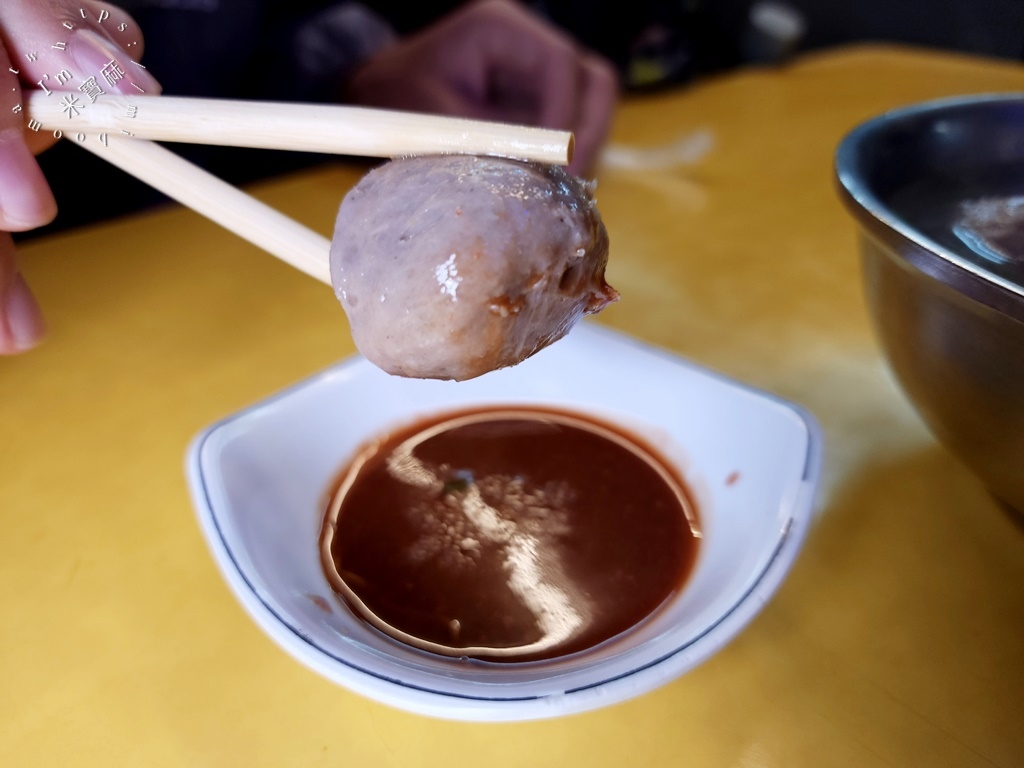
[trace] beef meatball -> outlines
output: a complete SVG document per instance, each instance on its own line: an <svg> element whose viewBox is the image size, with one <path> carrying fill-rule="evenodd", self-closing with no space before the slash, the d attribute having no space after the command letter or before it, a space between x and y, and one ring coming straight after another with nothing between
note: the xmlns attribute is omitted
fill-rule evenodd
<svg viewBox="0 0 1024 768"><path fill-rule="evenodd" d="M619 296L604 280L609 242L589 185L559 167L492 157L453 155L398 159L372 170L349 192L340 208L331 250L331 281L348 317L356 346L365 357L387 372L406 377L463 380L518 363L566 334L582 315L599 311Z"/></svg>

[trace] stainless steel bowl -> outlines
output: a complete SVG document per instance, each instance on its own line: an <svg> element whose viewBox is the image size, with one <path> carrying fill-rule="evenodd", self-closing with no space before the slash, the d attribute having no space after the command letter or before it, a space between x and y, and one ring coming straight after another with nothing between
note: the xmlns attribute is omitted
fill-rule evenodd
<svg viewBox="0 0 1024 768"><path fill-rule="evenodd" d="M952 99L916 105L887 113L857 127L841 142L836 155L836 172L843 201L859 224L867 301L881 344L898 381L938 439L975 472L998 498L1024 513L1024 254L991 252L956 233L964 202L980 198L1008 199L1024 196L1024 93Z"/></svg>

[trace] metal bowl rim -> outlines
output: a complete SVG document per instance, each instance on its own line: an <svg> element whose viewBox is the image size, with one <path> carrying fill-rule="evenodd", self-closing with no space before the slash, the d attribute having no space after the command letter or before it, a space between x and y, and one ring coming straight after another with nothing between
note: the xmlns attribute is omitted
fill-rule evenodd
<svg viewBox="0 0 1024 768"><path fill-rule="evenodd" d="M845 135L838 145L835 155L835 171L837 179L851 201L877 221L915 245L948 263L1004 290L1024 299L1024 285L991 272L982 266L948 249L919 232L893 213L868 187L852 169L861 147L866 138L895 123L917 117L981 104L1016 103L1024 104L1024 92L1011 92L952 97L928 101L890 110L860 124Z"/></svg>

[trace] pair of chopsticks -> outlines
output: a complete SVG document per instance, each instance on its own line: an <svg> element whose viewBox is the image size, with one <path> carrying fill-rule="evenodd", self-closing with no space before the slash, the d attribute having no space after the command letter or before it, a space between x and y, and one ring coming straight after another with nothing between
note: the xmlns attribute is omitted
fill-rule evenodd
<svg viewBox="0 0 1024 768"><path fill-rule="evenodd" d="M89 104L86 97L77 97L79 106L69 110L67 97L76 98L74 92L35 92L27 95L28 126L47 131L59 130L71 141L86 135L88 140L76 143L163 193L318 280L330 284L328 239L151 141L182 142L380 157L459 153L506 156L552 164L568 164L574 150L572 133L498 123L356 107L152 96L104 95Z"/></svg>

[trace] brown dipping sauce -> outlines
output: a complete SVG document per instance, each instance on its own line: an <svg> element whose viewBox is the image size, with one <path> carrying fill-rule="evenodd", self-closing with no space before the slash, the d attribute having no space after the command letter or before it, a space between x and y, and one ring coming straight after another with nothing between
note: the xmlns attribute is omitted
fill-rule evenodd
<svg viewBox="0 0 1024 768"><path fill-rule="evenodd" d="M615 428L588 417L536 407L502 407L449 413L427 419L364 446L344 473L327 512L321 538L321 560L330 583L359 616L392 637L419 648L447 655L501 661L544 660L592 647L637 625L682 588L695 562L699 535L695 508L682 482L650 448Z"/></svg>

